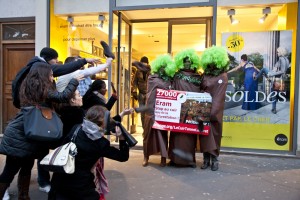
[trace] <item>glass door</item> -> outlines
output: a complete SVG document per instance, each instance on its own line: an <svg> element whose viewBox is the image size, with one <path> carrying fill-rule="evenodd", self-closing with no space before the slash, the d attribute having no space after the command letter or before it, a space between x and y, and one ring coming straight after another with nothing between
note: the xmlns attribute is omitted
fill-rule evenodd
<svg viewBox="0 0 300 200"><path fill-rule="evenodd" d="M177 53L182 50L191 48L196 50L200 55L206 47L211 46L211 29L210 31L211 23L211 18L202 18L200 19L190 19L178 20L170 21L169 26L169 42L168 51L173 57Z"/></svg>
<svg viewBox="0 0 300 200"><path fill-rule="evenodd" d="M123 13L119 12L114 14L114 18L113 25L114 23L113 36L113 46L112 50L115 51L116 58L115 61L116 63L112 69L112 75L111 79L115 86L118 94L118 98L116 112L118 113L122 112L126 108L130 108L130 99L131 93L130 89L131 59L131 47L130 43L131 39L131 25L122 14ZM130 124L130 116L125 116L122 120L123 125L128 131Z"/></svg>

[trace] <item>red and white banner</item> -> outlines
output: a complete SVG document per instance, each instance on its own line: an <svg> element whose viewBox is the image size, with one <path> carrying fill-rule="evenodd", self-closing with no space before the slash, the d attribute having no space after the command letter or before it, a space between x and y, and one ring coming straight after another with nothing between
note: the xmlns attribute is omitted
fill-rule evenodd
<svg viewBox="0 0 300 200"><path fill-rule="evenodd" d="M182 91L172 90L167 90L157 89L156 95L155 110L155 122L152 128L163 130L186 133L195 134L208 135L210 131L210 123L209 121L210 117L211 105L212 99L210 94L206 93L199 93ZM203 122L203 130L199 132L199 117Z"/></svg>

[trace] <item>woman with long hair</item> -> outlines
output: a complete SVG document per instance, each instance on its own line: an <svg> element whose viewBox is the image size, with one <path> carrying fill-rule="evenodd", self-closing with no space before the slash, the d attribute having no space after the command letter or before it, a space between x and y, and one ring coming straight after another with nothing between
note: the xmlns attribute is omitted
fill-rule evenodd
<svg viewBox="0 0 300 200"><path fill-rule="evenodd" d="M30 140L25 137L23 120L24 116L21 110L16 116L6 127L0 146L0 153L6 155L6 162L2 173L0 176L0 199L2 199L5 191L9 186L13 180L14 176L19 172L18 179L18 200L29 200L29 188L32 168L34 164L34 160L47 152L49 148L50 143ZM53 85L53 73L49 64L43 63L38 63L33 66L21 85L20 92L21 107L34 106L52 107L52 102L68 102L78 85L78 81L82 78L72 79L64 91L60 93L55 89L55 85Z"/></svg>

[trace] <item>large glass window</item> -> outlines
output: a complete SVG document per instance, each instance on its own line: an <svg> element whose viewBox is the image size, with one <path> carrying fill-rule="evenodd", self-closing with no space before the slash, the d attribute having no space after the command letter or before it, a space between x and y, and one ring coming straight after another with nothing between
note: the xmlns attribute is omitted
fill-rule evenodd
<svg viewBox="0 0 300 200"><path fill-rule="evenodd" d="M226 147L243 148L265 150L290 151L292 150L293 133L292 129L293 125L293 118L295 67L295 57L297 24L295 16L297 16L297 3L288 3L290 4L262 5L252 7L246 6L244 7L240 6L229 8L218 7L217 26L217 45L221 45L227 48L230 59L230 69L237 67L241 61L241 56L245 54L248 61L252 62L257 69L244 66L239 70L228 74L229 81L227 89L224 116L222 146ZM285 88L281 90L275 90L273 86L275 78L280 78L285 85ZM282 70L284 74L275 76L275 72ZM266 73L258 77L258 71L264 71Z"/></svg>

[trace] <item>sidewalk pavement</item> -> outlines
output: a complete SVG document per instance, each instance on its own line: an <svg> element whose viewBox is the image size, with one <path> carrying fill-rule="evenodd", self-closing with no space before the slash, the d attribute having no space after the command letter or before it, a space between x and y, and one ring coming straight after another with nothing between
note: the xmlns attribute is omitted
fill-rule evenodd
<svg viewBox="0 0 300 200"><path fill-rule="evenodd" d="M220 154L220 167L219 171L214 172L209 169L205 170L200 169L202 159L202 155L197 153L196 157L197 161L197 168L159 167L160 155L151 156L147 167L142 167L143 152L139 150L131 150L130 154L130 158L128 162L122 163L105 158L105 174L109 183L110 192L106 197L107 200L158 200L162 199L181 200L261 200L265 199L276 200L300 200L300 158L290 158L259 156ZM36 166L35 165L32 175L30 191L31 200L40 200L47 199L47 195L39 191L36 180L37 176ZM17 199L17 194L16 181L15 179L9 190L12 195L12 200ZM5 156L0 155L1 171L4 165Z"/></svg>

